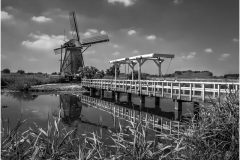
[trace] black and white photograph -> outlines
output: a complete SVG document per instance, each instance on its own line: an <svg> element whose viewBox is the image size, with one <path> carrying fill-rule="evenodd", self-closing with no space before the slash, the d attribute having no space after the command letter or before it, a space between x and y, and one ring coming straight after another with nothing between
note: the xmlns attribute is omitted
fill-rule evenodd
<svg viewBox="0 0 240 160"><path fill-rule="evenodd" d="M14 159L31 160L172 160L235 160L239 159L239 14L239 0L1 0L1 102L1 159L6 160Z"/></svg>

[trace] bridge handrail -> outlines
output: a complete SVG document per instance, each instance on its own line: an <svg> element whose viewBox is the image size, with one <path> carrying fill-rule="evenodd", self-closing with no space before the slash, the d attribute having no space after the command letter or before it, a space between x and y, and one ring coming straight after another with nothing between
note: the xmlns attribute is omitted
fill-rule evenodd
<svg viewBox="0 0 240 160"><path fill-rule="evenodd" d="M169 81L163 80L165 81L160 81L144 80L140 80L140 82L149 82L164 83L176 83L187 84L185 83L190 84L224 84L222 85L230 84L239 85L239 82L209 82L199 81L195 82L193 81L189 82L185 81ZM82 79L82 81L107 81L115 83L115 80L107 79ZM121 81L134 82L139 82L139 80L116 80L117 82Z"/></svg>

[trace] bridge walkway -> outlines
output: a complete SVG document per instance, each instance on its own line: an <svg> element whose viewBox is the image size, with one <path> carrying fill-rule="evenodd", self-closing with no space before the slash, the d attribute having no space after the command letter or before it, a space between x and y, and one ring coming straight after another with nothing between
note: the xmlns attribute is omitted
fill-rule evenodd
<svg viewBox="0 0 240 160"><path fill-rule="evenodd" d="M239 91L239 82L203 82L171 81L161 81L139 80L122 80L100 79L82 79L82 86L90 88L103 89L111 91L123 92L156 97L160 97L169 98L187 101L198 102L202 101L205 102L210 101L218 98L216 97L224 96L229 93L234 93Z"/></svg>

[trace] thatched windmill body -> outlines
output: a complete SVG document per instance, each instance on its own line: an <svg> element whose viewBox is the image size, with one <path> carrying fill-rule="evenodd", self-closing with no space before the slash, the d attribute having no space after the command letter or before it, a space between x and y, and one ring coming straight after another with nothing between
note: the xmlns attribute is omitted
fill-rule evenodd
<svg viewBox="0 0 240 160"><path fill-rule="evenodd" d="M93 44L105 42L109 41L109 39L107 35L102 35L89 38L82 39L82 42L81 42L77 23L75 14L76 13L73 12L69 13L69 17L71 29L71 31L73 39L70 40L62 45L58 48L54 49L55 54L61 54L60 67L60 73L66 76L72 76L72 75L77 73L80 67L84 67L84 65L83 52Z"/></svg>

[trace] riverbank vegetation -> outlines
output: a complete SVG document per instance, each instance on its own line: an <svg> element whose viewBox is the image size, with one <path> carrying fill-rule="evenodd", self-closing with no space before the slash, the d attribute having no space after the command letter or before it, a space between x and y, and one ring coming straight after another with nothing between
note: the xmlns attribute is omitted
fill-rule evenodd
<svg viewBox="0 0 240 160"><path fill-rule="evenodd" d="M44 128L36 125L36 129L21 130L21 126L26 121L20 121L15 128L10 129L9 121L2 120L1 137L1 159L47 159L51 160L60 159L137 159L194 159L198 160L207 159L221 159L226 160L235 159L239 159L239 91L228 94L222 98L212 102L211 106L199 106L199 112L191 115L192 119L184 123L188 126L188 130L181 130L181 134L176 134L167 135L163 133L157 133L154 139L149 138L148 123L132 123L124 128L120 125L116 131L108 130L111 134L110 138L113 144L105 144L103 138L95 132L77 135L75 127L71 130L67 130L61 121L61 117L54 117L53 121L48 120L48 127Z"/></svg>
<svg viewBox="0 0 240 160"><path fill-rule="evenodd" d="M5 87L10 90L21 91L27 91L31 86L35 85L39 85L53 83L57 83L61 82L61 78L49 78L48 76L41 74L30 75L26 74L2 74L1 77L1 87Z"/></svg>

